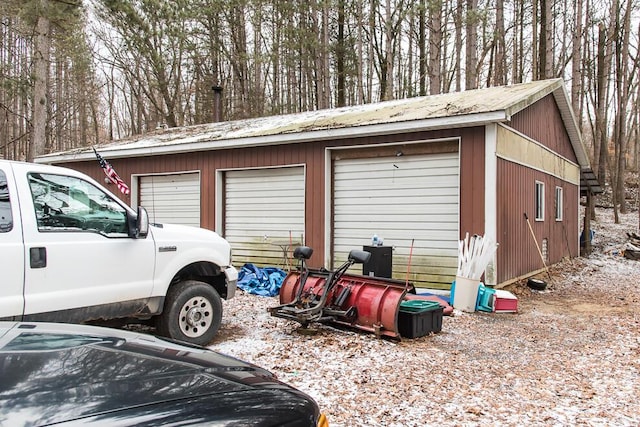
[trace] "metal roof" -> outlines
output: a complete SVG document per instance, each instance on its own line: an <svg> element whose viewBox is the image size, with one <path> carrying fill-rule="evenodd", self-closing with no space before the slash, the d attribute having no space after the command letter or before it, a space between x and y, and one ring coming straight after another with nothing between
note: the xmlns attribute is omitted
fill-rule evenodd
<svg viewBox="0 0 640 427"><path fill-rule="evenodd" d="M590 169L589 161L570 104L562 79L552 79L526 83L472 90L369 104L283 115L166 129L97 146L103 156L111 158L134 157L244 147L286 144L353 137L476 126L500 122L508 122L512 116L550 94L554 96L579 163L583 169ZM37 157L36 161L43 163L60 163L94 159L92 148L86 147Z"/></svg>

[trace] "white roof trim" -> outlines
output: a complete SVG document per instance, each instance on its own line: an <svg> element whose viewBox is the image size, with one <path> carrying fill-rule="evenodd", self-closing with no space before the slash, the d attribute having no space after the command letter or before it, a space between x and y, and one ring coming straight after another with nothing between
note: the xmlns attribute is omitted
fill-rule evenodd
<svg viewBox="0 0 640 427"><path fill-rule="evenodd" d="M572 109L568 95L563 84L553 91L554 98L558 106L570 140L577 158L578 162L582 168L590 168L590 163L584 143Z"/></svg>

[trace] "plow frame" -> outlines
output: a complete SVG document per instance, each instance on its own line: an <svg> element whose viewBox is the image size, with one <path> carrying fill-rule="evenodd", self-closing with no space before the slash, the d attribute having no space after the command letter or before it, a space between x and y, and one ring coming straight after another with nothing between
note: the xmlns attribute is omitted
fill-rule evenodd
<svg viewBox="0 0 640 427"><path fill-rule="evenodd" d="M309 269L306 264L312 253L312 249L308 247L298 247L294 252L294 257L300 261L299 270L289 272L280 289L280 305L268 309L272 316L298 322L305 329L312 323L331 323L370 332L377 336L401 339L398 329L398 315L400 303L408 293L415 292L413 285L398 280L350 274L345 273L354 263L366 263L371 255L368 251L352 250L346 262L334 271L323 269Z"/></svg>
<svg viewBox="0 0 640 427"><path fill-rule="evenodd" d="M323 269L311 269L306 266L306 262L311 256L313 252L311 247L302 246L295 249L294 258L299 260L300 264L299 268L298 287L293 301L282 303L282 294L280 298L282 304L268 309L272 316L278 317L299 322L303 328L314 322L323 322L333 320L337 317L353 317L354 313L353 307L347 310L336 310L326 306L338 281L351 266L357 263L364 263L368 261L371 255L368 251L352 250L349 254L347 261L335 270L331 271ZM316 281L312 286L307 286L308 278L325 279ZM320 293L314 293L315 284L322 285Z"/></svg>

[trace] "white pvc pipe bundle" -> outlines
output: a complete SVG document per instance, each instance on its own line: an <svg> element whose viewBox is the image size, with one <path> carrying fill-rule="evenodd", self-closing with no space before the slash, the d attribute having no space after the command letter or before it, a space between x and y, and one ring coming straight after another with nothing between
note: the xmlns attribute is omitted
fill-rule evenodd
<svg viewBox="0 0 640 427"><path fill-rule="evenodd" d="M492 242L490 238L475 235L470 238L468 233L466 233L465 239L459 241L459 251L457 276L476 280L480 279L498 247L498 243Z"/></svg>

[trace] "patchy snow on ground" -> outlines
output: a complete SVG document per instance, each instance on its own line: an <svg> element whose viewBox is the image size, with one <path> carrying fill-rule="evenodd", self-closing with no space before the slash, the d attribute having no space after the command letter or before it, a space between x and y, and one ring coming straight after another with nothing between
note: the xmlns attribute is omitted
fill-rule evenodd
<svg viewBox="0 0 640 427"><path fill-rule="evenodd" d="M311 395L319 404L332 426L479 426L491 425L514 426L640 426L640 262L621 257L629 232L638 232L638 212L622 215L619 224L613 224L613 210L597 209L592 255L565 261L550 268L551 278L545 291L534 291L520 283L507 288L518 296L518 313L465 313L455 310L453 316L444 316L442 332L419 338L396 341L375 338L372 334L318 325L316 335L301 334L297 323L269 316L266 308L278 305L278 297L261 297L242 293L225 304L222 328L210 348L254 363L272 371L282 380Z"/></svg>

